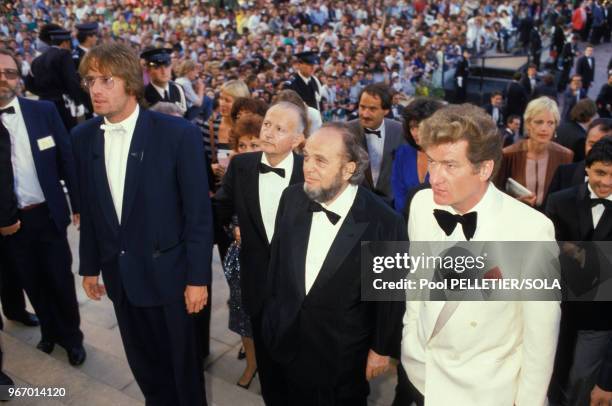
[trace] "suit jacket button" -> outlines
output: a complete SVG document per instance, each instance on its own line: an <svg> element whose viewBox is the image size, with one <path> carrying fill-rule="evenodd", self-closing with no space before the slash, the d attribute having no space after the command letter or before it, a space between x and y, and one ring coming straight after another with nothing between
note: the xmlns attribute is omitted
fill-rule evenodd
<svg viewBox="0 0 612 406"><path fill-rule="evenodd" d="M476 321L472 321L470 324L471 327L475 327L477 326L477 322Z"/></svg>
<svg viewBox="0 0 612 406"><path fill-rule="evenodd" d="M125 255L126 251L125 253L125 250L122 250L120 253L121 256Z"/></svg>

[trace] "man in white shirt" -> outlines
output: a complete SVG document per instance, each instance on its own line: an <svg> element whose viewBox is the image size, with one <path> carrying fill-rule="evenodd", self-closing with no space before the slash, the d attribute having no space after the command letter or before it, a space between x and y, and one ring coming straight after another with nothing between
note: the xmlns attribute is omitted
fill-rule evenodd
<svg viewBox="0 0 612 406"><path fill-rule="evenodd" d="M185 120L139 108L138 101L144 88L139 60L130 48L116 42L93 47L85 56L80 66L80 73L89 92L96 117L75 128L72 135L81 191L82 211L79 272L83 277L83 288L90 299L98 301L106 292L113 303L128 362L147 404L182 405L205 405L206 401L198 336L193 315L200 312L207 304L209 283L211 278L212 220L204 158L201 153L201 135L197 128ZM105 285L98 280L101 272Z"/></svg>
<svg viewBox="0 0 612 406"><path fill-rule="evenodd" d="M546 395L552 370L559 326L560 308L557 301L471 302L438 302L407 301L402 342L402 363L417 395L424 397L424 404L430 406L445 406L450 404L480 406L542 406L546 404ZM421 124L419 131L421 146L428 157L431 188L418 192L411 202L408 232L410 241L554 241L554 226L544 215L502 193L490 182L501 159L502 140L492 119L481 109L471 104L449 106L440 110Z"/></svg>
<svg viewBox="0 0 612 406"><path fill-rule="evenodd" d="M282 365L289 386L289 406L318 406L337 405L366 406L369 389L366 381L388 370L394 332L392 311L397 308L385 302L361 301L361 280L360 265L361 241L387 241L406 240L405 228L401 217L368 190L361 186L367 165L367 156L357 136L342 123L331 123L324 126L307 139L304 149L304 183L291 186L284 192L279 206L270 260L271 295L264 308L263 333L265 342L274 358Z"/></svg>
<svg viewBox="0 0 612 406"><path fill-rule="evenodd" d="M214 198L215 217L221 225L231 224L233 215L237 215L240 228L241 242L240 262L241 266L241 284L242 302L245 310L251 319L258 371L264 400L267 406L283 406L287 404L287 391L284 375L262 341L261 320L262 307L268 292L268 276L270 243L274 237L277 212L282 193L290 185L303 181L302 164L304 158L292 152L304 139L304 131L307 125L307 116L303 109L292 103L282 101L272 106L266 113L260 134L261 152L239 154L231 160L221 186Z"/></svg>

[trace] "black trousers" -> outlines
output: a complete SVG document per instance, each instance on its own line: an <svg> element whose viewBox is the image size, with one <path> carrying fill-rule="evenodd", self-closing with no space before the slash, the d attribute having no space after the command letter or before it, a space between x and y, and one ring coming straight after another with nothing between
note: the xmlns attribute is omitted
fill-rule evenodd
<svg viewBox="0 0 612 406"><path fill-rule="evenodd" d="M2 237L0 237L0 301L3 313L8 319L15 319L21 317L26 311L26 304L24 292L19 282L18 276L13 268L10 264L8 248L4 242ZM2 326L2 322L0 318L0 327Z"/></svg>
<svg viewBox="0 0 612 406"><path fill-rule="evenodd" d="M274 360L263 342L261 328L262 324L261 315L251 318L256 359L262 395L266 406L285 406L289 405L294 406L289 402L288 393L288 384L282 366Z"/></svg>
<svg viewBox="0 0 612 406"><path fill-rule="evenodd" d="M20 212L21 230L6 239L9 249L11 262L18 276L20 285L24 288L40 321L42 339L56 343L67 349L82 345L83 335L79 328L80 320L74 278L71 270L72 258L65 230L59 231L51 218L47 205L44 204L31 210Z"/></svg>
<svg viewBox="0 0 612 406"><path fill-rule="evenodd" d="M119 328L129 364L137 382L145 397L147 406L195 406L206 405L202 360L198 343L194 316L187 314L184 300L162 306L150 307L137 307L132 305L123 292L122 299L114 303Z"/></svg>
<svg viewBox="0 0 612 406"><path fill-rule="evenodd" d="M396 394L392 406L397 406L410 405L414 402L418 406L423 406L424 402L423 396L413 385L409 380L405 370L400 362L397 367L397 372L398 380L396 388Z"/></svg>
<svg viewBox="0 0 612 406"><path fill-rule="evenodd" d="M367 395L362 391L355 391L360 393L351 393L351 391L342 390L342 388L309 386L307 382L298 383L289 381L288 385L289 391L289 401L286 405L295 406L367 406Z"/></svg>

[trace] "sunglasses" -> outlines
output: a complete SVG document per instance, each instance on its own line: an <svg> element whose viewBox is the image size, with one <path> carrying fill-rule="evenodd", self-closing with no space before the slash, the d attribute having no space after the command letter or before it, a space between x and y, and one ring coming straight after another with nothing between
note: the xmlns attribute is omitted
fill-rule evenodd
<svg viewBox="0 0 612 406"><path fill-rule="evenodd" d="M0 78L3 74L5 78L9 80L14 80L18 78L19 78L19 71L14 69L8 69L4 70L0 70Z"/></svg>

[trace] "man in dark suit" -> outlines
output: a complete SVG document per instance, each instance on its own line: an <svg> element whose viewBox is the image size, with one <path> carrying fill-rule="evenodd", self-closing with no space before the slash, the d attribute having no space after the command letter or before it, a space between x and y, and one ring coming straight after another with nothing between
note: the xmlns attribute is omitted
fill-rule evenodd
<svg viewBox="0 0 612 406"><path fill-rule="evenodd" d="M210 266L212 247L212 218L204 159L201 153L201 136L197 128L183 119L141 109L137 102L143 91L142 73L138 57L126 46L114 42L92 48L81 62L80 72L89 91L97 117L82 124L73 130L73 144L81 188L82 208L79 273L83 276L83 287L88 297L97 301L107 292L113 304L129 365L148 405L206 405L201 359L193 315L201 311L207 304L211 273ZM98 284L101 271L106 286Z"/></svg>
<svg viewBox="0 0 612 406"><path fill-rule="evenodd" d="M558 85L558 91L561 92L565 91L568 82L570 78L570 71L574 65L575 57L579 54L578 45L579 36L575 34L573 35L569 31L566 35L566 41L563 46L558 63L558 69L561 71L557 85Z"/></svg>
<svg viewBox="0 0 612 406"><path fill-rule="evenodd" d="M503 102L503 95L501 91L493 91L490 96L490 102L483 107L487 113L491 116L496 123L499 129L504 128L505 121L502 110Z"/></svg>
<svg viewBox="0 0 612 406"><path fill-rule="evenodd" d="M503 140L503 147L511 145L519 141L520 137L519 129L520 131L521 118L516 115L510 115L507 119L505 128L502 132Z"/></svg>
<svg viewBox="0 0 612 406"><path fill-rule="evenodd" d="M546 73L542 78L542 83L538 84L535 89L533 93L532 98L536 98L544 96L548 97L558 103L558 93L554 83L554 77L551 73Z"/></svg>
<svg viewBox="0 0 612 406"><path fill-rule="evenodd" d="M221 186L214 198L215 215L221 225L229 224L233 215L237 215L240 228L241 242L241 250L240 254L242 303L252 322L256 357L264 401L269 406L286 405L288 396L284 376L278 365L272 358L262 341L261 318L262 307L267 294L270 245L272 241L279 202L283 190L290 185L303 181L302 165L304 158L292 152L304 139L303 134L307 124L307 118L305 112L294 104L280 101L268 110L264 119L260 136L262 152L240 154L232 159L225 175Z"/></svg>
<svg viewBox="0 0 612 406"><path fill-rule="evenodd" d="M145 60L145 66L150 78L150 82L145 88L144 95L147 102L151 107L160 101L172 103L178 106L183 115L187 109L186 98L182 87L170 80L172 76L171 57L172 50L165 48L156 48L146 50L141 53L140 57Z"/></svg>
<svg viewBox="0 0 612 406"><path fill-rule="evenodd" d="M585 183L586 179L585 160L562 165L557 168L549 186L549 195L553 193L567 188ZM608 119L599 118L592 121L588 129L586 137L584 155L587 156L590 150L596 142L605 137L612 136L612 120Z"/></svg>
<svg viewBox="0 0 612 406"><path fill-rule="evenodd" d="M528 97L528 99L532 99L534 97L534 93L538 84L539 80L537 77L537 66L534 64L530 64L527 69L526 74L522 76L520 83L523 87Z"/></svg>
<svg viewBox="0 0 612 406"><path fill-rule="evenodd" d="M296 65L296 70L287 88L296 91L307 105L320 111L321 86L318 80L314 75L315 66L319 63L319 58L316 52L309 51L307 52L302 52L295 55L297 60Z"/></svg>
<svg viewBox="0 0 612 406"><path fill-rule="evenodd" d="M78 70L80 63L86 52L97 44L98 40L98 24L94 22L95 23L88 23L76 24L75 26L77 30L77 39L79 43L72 53L73 61L78 72ZM82 100L86 109L85 118L89 119L93 117L93 108L88 95L83 90Z"/></svg>
<svg viewBox="0 0 612 406"><path fill-rule="evenodd" d="M570 113L572 109L576 104L580 100L584 99L587 97L585 92L582 88L582 77L576 74L572 76L570 83L569 88L564 91L563 96L564 104L563 111L561 116L562 120L570 120Z"/></svg>
<svg viewBox="0 0 612 406"><path fill-rule="evenodd" d="M506 105L505 112L505 116L516 115L522 118L528 102L528 95L525 90L525 89L520 83L523 75L519 72L514 72L513 79L507 86L505 92Z"/></svg>
<svg viewBox="0 0 612 406"><path fill-rule="evenodd" d="M608 73L607 83L603 84L601 88L596 99L596 103L598 108L598 113L600 117L608 118L612 118L612 69Z"/></svg>
<svg viewBox="0 0 612 406"><path fill-rule="evenodd" d="M584 55L578 58L575 69L575 73L582 77L582 88L584 91L585 95L588 94L589 89L594 79L595 65L595 59L593 56L593 45L588 44L584 51Z"/></svg>
<svg viewBox="0 0 612 406"><path fill-rule="evenodd" d="M468 50L464 48L462 55L459 59L456 66L455 79L456 103L462 103L466 101L467 95L467 85L469 74L469 59L471 56Z"/></svg>
<svg viewBox="0 0 612 406"><path fill-rule="evenodd" d="M360 118L348 122L348 128L361 141L362 145L369 155L369 166L365 174L364 186L368 187L377 194L383 197L387 202L392 203L393 196L391 182L391 176L394 153L397 148L406 142L403 136L402 124L394 120L385 118L391 107L391 97L389 88L385 84L377 83L366 86L360 93L358 110Z"/></svg>
<svg viewBox="0 0 612 406"><path fill-rule="evenodd" d="M4 112L0 118L11 140L11 156L13 173L15 180L13 189L17 202L20 230L5 239L10 263L27 294L40 321L42 339L36 347L46 353L52 352L56 343L65 348L71 365L79 365L84 362L86 354L82 344L83 335L79 328L80 320L71 266L72 259L65 229L70 223L70 210L60 180L64 180L69 193L74 225L79 225L79 203L76 176L69 137L54 106L50 103L29 100L15 96L19 85L19 78L8 79L6 72L0 99L0 105ZM14 56L8 51L0 51L0 67L4 72L18 70Z"/></svg>
<svg viewBox="0 0 612 406"><path fill-rule="evenodd" d="M264 309L264 338L272 354L283 366L289 386L289 406L366 405L369 391L367 381L389 368L389 356L393 341L392 333L400 323L401 311L394 315L392 306L384 302L377 303L361 301L361 275L359 271L361 254L361 241L406 241L406 227L401 217L361 185L368 160L358 138L344 124L334 123L323 127L308 139L304 148L304 171L305 183L292 186L284 192L279 208L270 264L271 295Z"/></svg>
<svg viewBox="0 0 612 406"><path fill-rule="evenodd" d="M592 100L588 99L582 99L575 104L570 113L570 120L561 122L556 131L556 135L555 142L568 148L574 152L574 162L576 162L584 160L585 140L589 125L597 113L596 106Z"/></svg>
<svg viewBox="0 0 612 406"><path fill-rule="evenodd" d="M586 158L587 182L555 193L549 196L546 207L546 214L554 222L557 241L565 241L563 248L564 254L560 259L568 290L577 295L582 291L589 291L598 281L600 272L608 266L597 264L599 257L596 246L587 244L582 246L575 245L572 241L612 241L612 138L603 138L593 146ZM609 340L612 339L612 322L608 316L612 310L612 302L577 302L563 302L562 307L561 331L554 374L551 386L553 393L553 404L566 405L584 405L589 404L590 393L597 376L598 369L606 352ZM582 263L571 258L573 252L583 250L585 257Z"/></svg>
<svg viewBox="0 0 612 406"><path fill-rule="evenodd" d="M47 100L54 103L67 130L77 125L77 117L82 116L86 110L83 104L83 94L80 84L78 75L73 62L70 43L71 35L69 31L60 29L51 31L49 33L52 46L48 48L39 56L32 61L30 73L25 78L26 89L35 94L42 100Z"/></svg>

